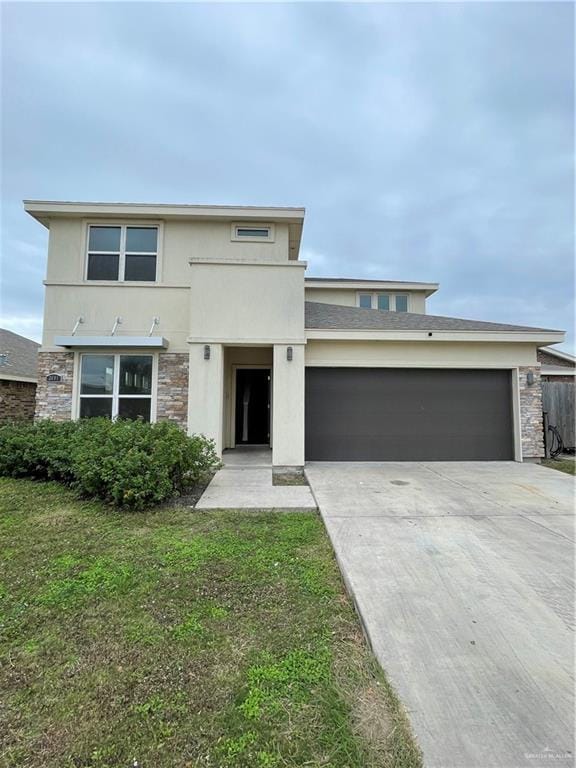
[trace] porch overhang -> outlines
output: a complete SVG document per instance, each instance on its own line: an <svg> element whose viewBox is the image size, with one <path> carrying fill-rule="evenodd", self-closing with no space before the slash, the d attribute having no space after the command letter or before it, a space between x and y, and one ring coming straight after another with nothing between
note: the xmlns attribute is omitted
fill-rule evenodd
<svg viewBox="0 0 576 768"><path fill-rule="evenodd" d="M168 348L169 342L166 338L157 336L54 336L54 345L69 348L103 347L108 348L123 348L164 349Z"/></svg>

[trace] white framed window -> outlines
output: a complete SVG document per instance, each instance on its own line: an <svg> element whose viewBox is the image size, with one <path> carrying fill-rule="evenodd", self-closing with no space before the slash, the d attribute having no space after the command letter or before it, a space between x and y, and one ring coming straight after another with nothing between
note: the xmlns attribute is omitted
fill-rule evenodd
<svg viewBox="0 0 576 768"><path fill-rule="evenodd" d="M274 224L237 223L233 223L231 230L231 240L236 241L261 242L273 242L275 237L275 229Z"/></svg>
<svg viewBox="0 0 576 768"><path fill-rule="evenodd" d="M153 282L157 281L160 232L159 224L147 224L91 223L87 225L86 264L86 275L86 281Z"/></svg>
<svg viewBox="0 0 576 768"><path fill-rule="evenodd" d="M154 355L133 353L126 354L92 353L80 355L77 417L86 418L100 416L131 419L141 418L145 421L155 421L155 397L156 359Z"/></svg>
<svg viewBox="0 0 576 768"><path fill-rule="evenodd" d="M372 294L368 293L360 293L358 299L359 307L371 309L372 307Z"/></svg>
<svg viewBox="0 0 576 768"><path fill-rule="evenodd" d="M357 306L364 308L376 308L381 311L404 312L409 312L410 303L408 294L397 294L377 292L358 292L357 297Z"/></svg>

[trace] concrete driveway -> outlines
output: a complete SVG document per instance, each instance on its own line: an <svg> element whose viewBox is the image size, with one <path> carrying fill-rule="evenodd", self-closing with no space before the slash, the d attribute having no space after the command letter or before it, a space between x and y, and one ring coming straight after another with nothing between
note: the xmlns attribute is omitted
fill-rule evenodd
<svg viewBox="0 0 576 768"><path fill-rule="evenodd" d="M574 480L558 471L531 464L496 463L310 463L306 470L342 569L376 655L406 707L427 766L463 768L574 766Z"/></svg>

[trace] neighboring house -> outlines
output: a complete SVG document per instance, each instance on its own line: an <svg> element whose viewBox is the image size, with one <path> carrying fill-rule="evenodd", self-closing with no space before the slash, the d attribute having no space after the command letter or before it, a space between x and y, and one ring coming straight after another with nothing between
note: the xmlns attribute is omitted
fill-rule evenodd
<svg viewBox="0 0 576 768"><path fill-rule="evenodd" d="M271 444L273 465L300 466L307 460L538 460L543 454L539 348L565 340L561 331L431 316L426 311L426 299L437 290L438 284L373 280L305 278L306 263L298 260L305 209L182 205L83 203L25 201L25 210L50 230L43 341L39 357L37 416L64 419L103 415L176 421L191 433L203 433L215 440L218 451L244 444Z"/></svg>
<svg viewBox="0 0 576 768"><path fill-rule="evenodd" d="M541 366L541 376L543 381L557 381L574 382L576 371L576 357L564 352L550 348L543 348L538 350L537 358Z"/></svg>
<svg viewBox="0 0 576 768"><path fill-rule="evenodd" d="M538 357L541 367L543 410L547 415L547 423L559 433L563 447L567 450L573 450L576 444L576 377L576 358L562 351L550 348L543 348L538 350ZM556 438L549 432L548 437L548 448L556 447L555 442Z"/></svg>
<svg viewBox="0 0 576 768"><path fill-rule="evenodd" d="M4 329L0 329L0 422L19 420L30 420L34 418L37 377L37 359L39 344L31 340Z"/></svg>

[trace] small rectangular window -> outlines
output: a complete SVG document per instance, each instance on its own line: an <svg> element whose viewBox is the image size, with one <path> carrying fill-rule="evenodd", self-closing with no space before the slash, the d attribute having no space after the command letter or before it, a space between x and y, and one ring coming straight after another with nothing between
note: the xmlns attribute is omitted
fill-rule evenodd
<svg viewBox="0 0 576 768"><path fill-rule="evenodd" d="M395 298L395 306L396 312L408 312L408 295L397 295Z"/></svg>
<svg viewBox="0 0 576 768"><path fill-rule="evenodd" d="M246 237L253 238L255 237L268 238L270 234L270 231L268 227L262 228L256 228L236 227L236 237Z"/></svg>
<svg viewBox="0 0 576 768"><path fill-rule="evenodd" d="M158 227L131 226L127 225L110 226L89 225L88 248L87 280L152 282L156 281L158 244Z"/></svg>
<svg viewBox="0 0 576 768"><path fill-rule="evenodd" d="M378 309L388 311L390 308L390 303L389 296L385 294L378 294Z"/></svg>
<svg viewBox="0 0 576 768"><path fill-rule="evenodd" d="M359 297L359 306L362 308L372 308L372 295L370 294L360 294Z"/></svg>

